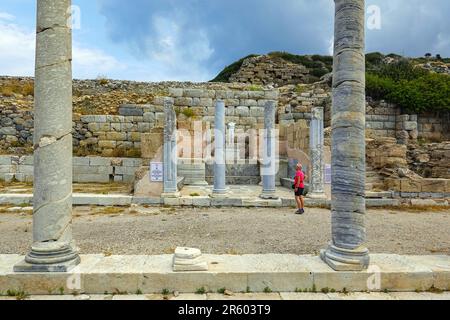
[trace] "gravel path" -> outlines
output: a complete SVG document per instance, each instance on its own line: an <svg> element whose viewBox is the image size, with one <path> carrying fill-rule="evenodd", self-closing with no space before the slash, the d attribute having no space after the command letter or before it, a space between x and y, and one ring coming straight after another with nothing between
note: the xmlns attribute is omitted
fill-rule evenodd
<svg viewBox="0 0 450 320"><path fill-rule="evenodd" d="M126 209L77 207L74 211L74 236L83 254L94 253L117 254L155 254L170 253L178 246L189 246L201 248L203 252L215 254L278 253L305 254L316 254L330 242L330 214L328 210L320 209L308 209L307 215L299 216L286 209L188 209L152 208ZM413 212L384 210L369 210L367 216L368 246L372 253L388 253L424 255L433 254L450 254L450 210L438 212ZM0 213L0 254L27 253L31 240L31 216L17 213L6 213Z"/></svg>

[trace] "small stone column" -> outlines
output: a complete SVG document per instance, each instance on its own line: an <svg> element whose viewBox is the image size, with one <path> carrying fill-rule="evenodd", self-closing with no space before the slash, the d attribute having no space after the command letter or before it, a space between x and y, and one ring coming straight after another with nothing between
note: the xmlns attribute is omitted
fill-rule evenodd
<svg viewBox="0 0 450 320"><path fill-rule="evenodd" d="M322 107L317 107L312 109L312 117L310 125L310 150L311 172L310 189L308 194L308 198L321 199L327 198L324 191L324 161L323 163L324 155L324 111Z"/></svg>
<svg viewBox="0 0 450 320"><path fill-rule="evenodd" d="M33 244L25 260L14 267L14 272L66 272L79 264L80 259L72 238L72 100L72 33L69 25L71 0L38 0L37 6L36 64L35 69L34 147Z"/></svg>
<svg viewBox="0 0 450 320"><path fill-rule="evenodd" d="M221 100L216 101L215 114L215 122L214 139L215 143L214 170L214 183L213 196L221 196L225 195L228 191L226 187L226 169L225 146L226 141L225 130L225 103Z"/></svg>
<svg viewBox="0 0 450 320"><path fill-rule="evenodd" d="M164 166L164 187L162 197L179 197L180 195L178 191L177 167L178 163L177 134L177 123L176 114L173 105L174 103L172 98L165 98L164 103L165 122L164 129L164 154L163 158Z"/></svg>
<svg viewBox="0 0 450 320"><path fill-rule="evenodd" d="M276 101L268 101L265 106L265 127L264 132L263 153L263 157L261 165L261 171L263 190L260 197L263 199L279 199L276 195L276 183L277 165L276 144L275 125L276 105Z"/></svg>

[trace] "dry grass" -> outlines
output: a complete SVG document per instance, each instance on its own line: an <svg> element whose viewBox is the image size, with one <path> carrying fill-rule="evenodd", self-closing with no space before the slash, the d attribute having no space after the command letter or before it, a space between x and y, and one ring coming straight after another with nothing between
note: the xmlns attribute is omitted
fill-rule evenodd
<svg viewBox="0 0 450 320"><path fill-rule="evenodd" d="M125 209L120 207L106 207L102 208L98 209L100 210L95 211L95 214L107 214L105 215L112 214L116 214L123 213Z"/></svg>
<svg viewBox="0 0 450 320"><path fill-rule="evenodd" d="M16 79L11 79L13 80L6 81L0 88L0 95L2 95L6 97L10 97L14 95L15 94L20 94L24 96L34 95L34 83L30 82L23 83Z"/></svg>
<svg viewBox="0 0 450 320"><path fill-rule="evenodd" d="M450 214L450 207L448 206L442 206L436 205L432 206L430 205L426 206L426 205L422 206L414 205L404 205L402 206L382 206L374 208L370 208L373 210L386 210L404 212L418 213L429 212L449 212Z"/></svg>

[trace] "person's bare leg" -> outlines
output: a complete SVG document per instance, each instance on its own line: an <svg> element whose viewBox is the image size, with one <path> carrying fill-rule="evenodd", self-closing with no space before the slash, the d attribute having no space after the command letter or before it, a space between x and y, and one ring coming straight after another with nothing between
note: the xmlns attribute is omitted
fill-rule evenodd
<svg viewBox="0 0 450 320"><path fill-rule="evenodd" d="M302 209L302 203L300 197L295 196L297 197L295 197L297 205L297 209L300 209L298 210Z"/></svg>
<svg viewBox="0 0 450 320"><path fill-rule="evenodd" d="M299 196L301 208L299 209L304 209L305 205L304 204L304 198L302 195L300 198Z"/></svg>

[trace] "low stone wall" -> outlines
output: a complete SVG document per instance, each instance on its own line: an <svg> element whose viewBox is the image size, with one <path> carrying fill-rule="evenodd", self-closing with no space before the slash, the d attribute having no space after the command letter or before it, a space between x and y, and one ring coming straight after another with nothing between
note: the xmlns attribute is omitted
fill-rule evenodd
<svg viewBox="0 0 450 320"><path fill-rule="evenodd" d="M259 164L238 163L233 164L227 164L226 169L226 183L230 185L258 185L261 181L260 165ZM214 185L214 164L210 163L206 165L206 180L210 185Z"/></svg>
<svg viewBox="0 0 450 320"><path fill-rule="evenodd" d="M132 183L135 178L135 172L142 166L142 159L122 158L83 157L73 157L73 181L80 183L98 183L121 182ZM15 156L0 156L0 180L8 182L15 180L21 182L33 182L33 156L27 156L19 157Z"/></svg>
<svg viewBox="0 0 450 320"><path fill-rule="evenodd" d="M423 198L421 199L431 198L450 199L450 179L397 179L385 178L385 184L388 190L396 192L397 196L404 198Z"/></svg>

